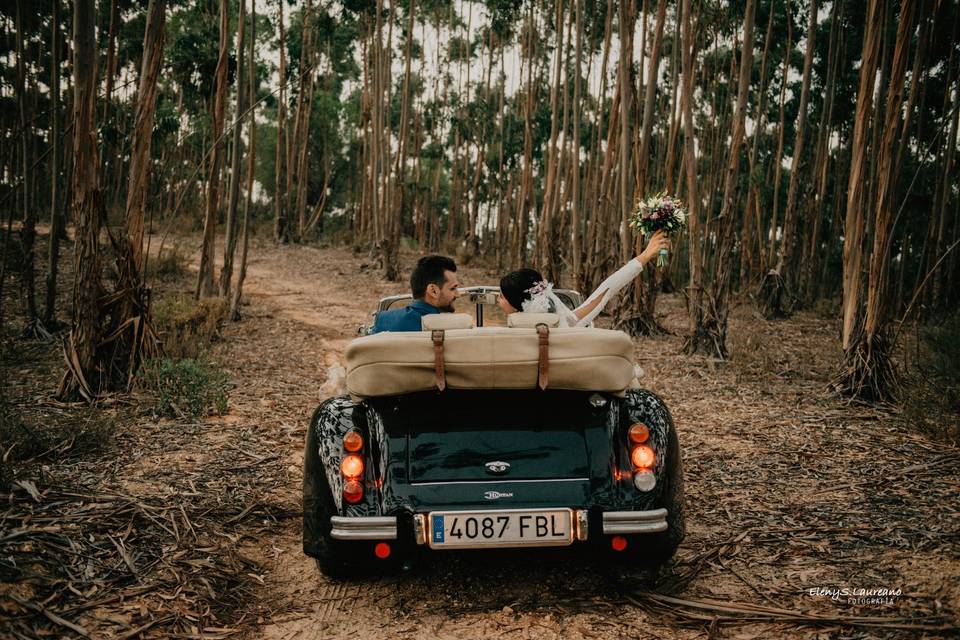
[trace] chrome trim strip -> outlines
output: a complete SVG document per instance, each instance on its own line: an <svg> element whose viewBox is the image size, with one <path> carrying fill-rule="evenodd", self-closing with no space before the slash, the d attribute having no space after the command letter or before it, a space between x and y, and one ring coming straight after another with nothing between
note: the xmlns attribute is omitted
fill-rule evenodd
<svg viewBox="0 0 960 640"><path fill-rule="evenodd" d="M331 538L342 540L378 540L397 539L397 517L353 517L331 516L332 527L331 532Z"/></svg>
<svg viewBox="0 0 960 640"><path fill-rule="evenodd" d="M533 483L583 482L590 479L586 477L580 478L544 479L502 480L494 480L487 478L477 480L455 481L441 481L411 482L411 486L459 485L464 484L474 485L487 484L493 485L508 484Z"/></svg>
<svg viewBox="0 0 960 640"><path fill-rule="evenodd" d="M426 516L422 514L416 514L413 516L414 532L415 542L419 545L427 544L428 540L428 537L426 529Z"/></svg>
<svg viewBox="0 0 960 640"><path fill-rule="evenodd" d="M655 510L643 511L632 511L606 512L602 513L603 521L603 534L652 533L666 531L668 527L666 519L668 509L660 508Z"/></svg>
<svg viewBox="0 0 960 640"><path fill-rule="evenodd" d="M585 509L580 509L574 511L576 524L575 531L576 539L582 542L588 540L589 524L588 511Z"/></svg>

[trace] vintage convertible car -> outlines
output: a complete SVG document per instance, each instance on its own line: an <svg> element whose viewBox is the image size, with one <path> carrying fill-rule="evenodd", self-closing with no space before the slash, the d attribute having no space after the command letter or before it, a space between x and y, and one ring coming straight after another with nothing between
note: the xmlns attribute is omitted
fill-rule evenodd
<svg viewBox="0 0 960 640"><path fill-rule="evenodd" d="M448 550L569 546L574 549L589 549L624 566L655 568L670 560L684 536L684 505L679 441L669 411L659 397L638 387L634 376L632 340L623 332L591 328L559 328L556 315L516 313L504 319L495 303L496 286L465 289L472 313L426 315L422 332L372 334L354 340L347 348L347 395L330 398L314 411L305 441L303 549L327 576L341 578L397 566L416 554ZM407 295L383 299L378 312L409 300ZM581 300L575 291L557 292L574 306Z"/></svg>

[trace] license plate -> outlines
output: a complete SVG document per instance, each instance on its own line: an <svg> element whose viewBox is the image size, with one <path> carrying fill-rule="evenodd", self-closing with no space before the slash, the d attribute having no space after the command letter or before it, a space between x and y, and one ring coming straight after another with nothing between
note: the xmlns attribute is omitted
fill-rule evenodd
<svg viewBox="0 0 960 640"><path fill-rule="evenodd" d="M564 546L573 542L572 509L534 509L530 510L508 510L441 512L429 513L430 548L510 547L533 546Z"/></svg>

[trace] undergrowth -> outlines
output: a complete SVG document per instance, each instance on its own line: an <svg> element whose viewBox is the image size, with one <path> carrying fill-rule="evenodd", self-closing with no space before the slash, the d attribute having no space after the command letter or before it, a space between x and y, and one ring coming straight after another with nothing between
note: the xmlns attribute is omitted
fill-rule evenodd
<svg viewBox="0 0 960 640"><path fill-rule="evenodd" d="M142 376L146 386L156 394L156 401L154 410L157 415L173 418L198 418L213 413L222 415L227 409L227 392L229 385L227 376L203 355L194 358L172 359L167 357L156 359L145 364Z"/></svg>
<svg viewBox="0 0 960 640"><path fill-rule="evenodd" d="M95 408L88 408L78 412L63 413L59 412L25 411L10 401L4 390L0 388L0 460L0 491L8 489L17 469L26 463L45 460L62 461L101 452L109 447L113 440L116 429L116 417Z"/></svg>
<svg viewBox="0 0 960 640"><path fill-rule="evenodd" d="M226 303L218 298L206 298L198 301L187 295L177 295L158 299L152 307L154 327L160 338L164 355L170 359L195 358L207 350L210 345L218 336L227 308Z"/></svg>
<svg viewBox="0 0 960 640"><path fill-rule="evenodd" d="M149 262L147 267L150 275L162 280L171 280L180 279L186 276L188 272L188 259L178 246L174 245L161 251L158 256L154 258Z"/></svg>
<svg viewBox="0 0 960 640"><path fill-rule="evenodd" d="M922 425L935 436L956 444L960 441L960 313L954 313L942 323L925 327L921 332L920 364L907 376L904 405L905 413L910 420Z"/></svg>

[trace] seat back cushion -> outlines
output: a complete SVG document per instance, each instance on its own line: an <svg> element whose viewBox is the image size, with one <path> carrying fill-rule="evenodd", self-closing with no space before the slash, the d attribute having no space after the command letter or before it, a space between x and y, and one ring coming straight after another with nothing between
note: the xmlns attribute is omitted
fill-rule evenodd
<svg viewBox="0 0 960 640"><path fill-rule="evenodd" d="M539 324L546 324L549 328L559 327L559 315L552 313L538 313L516 312L507 315L507 326L514 328L534 328Z"/></svg>
<svg viewBox="0 0 960 640"><path fill-rule="evenodd" d="M446 386L456 389L534 389L538 383L539 338L535 328L486 327L486 328L446 330L443 336L443 352ZM356 339L346 349L348 392L356 398L396 395L436 389L435 346L430 331L414 332L381 333ZM549 331L549 388L623 393L633 379L633 342L624 332L587 328L556 328Z"/></svg>
<svg viewBox="0 0 960 640"><path fill-rule="evenodd" d="M430 314L422 316L421 321L423 331L458 329L469 329L473 327L473 319L471 315L460 313L441 313L437 314Z"/></svg>

